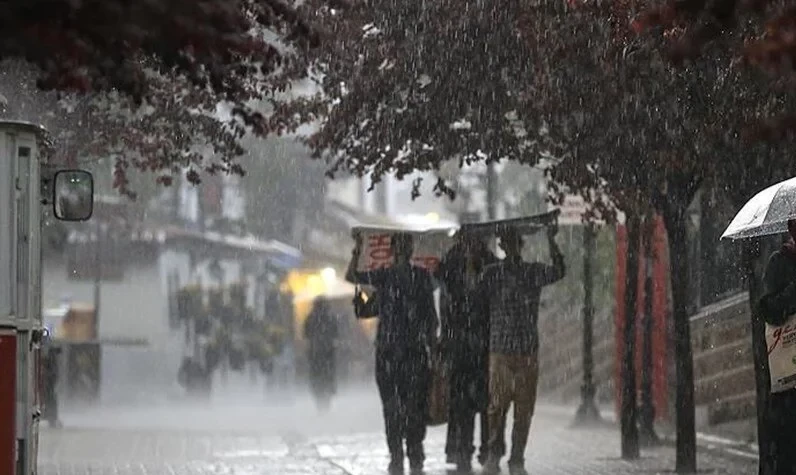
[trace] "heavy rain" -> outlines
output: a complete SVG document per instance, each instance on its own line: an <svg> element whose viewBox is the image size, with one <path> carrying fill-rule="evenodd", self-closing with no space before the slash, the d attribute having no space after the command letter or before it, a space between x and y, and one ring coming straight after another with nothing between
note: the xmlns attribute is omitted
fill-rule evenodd
<svg viewBox="0 0 796 475"><path fill-rule="evenodd" d="M794 135L794 11L790 3L682 0L399 1L329 0L7 0L0 7L0 475L449 475L639 475L643 474L796 475L796 164L790 156Z"/></svg>

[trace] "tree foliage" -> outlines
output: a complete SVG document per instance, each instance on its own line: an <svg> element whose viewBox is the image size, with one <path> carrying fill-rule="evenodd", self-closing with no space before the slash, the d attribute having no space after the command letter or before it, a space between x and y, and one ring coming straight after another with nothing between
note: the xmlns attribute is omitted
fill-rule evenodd
<svg viewBox="0 0 796 475"><path fill-rule="evenodd" d="M189 2L178 0L143 0L138 2L85 0L4 1L0 7L0 59L22 58L40 68L39 86L44 89L87 92L117 90L140 101L154 93L152 71L169 76L182 76L196 88L211 90L223 99L238 103L253 92L254 78L270 75L285 63L286 55L277 46L267 41L263 33L266 29L287 39L313 43L318 42L318 36L290 4L277 0L200 0Z"/></svg>
<svg viewBox="0 0 796 475"><path fill-rule="evenodd" d="M184 172L191 181L198 182L201 172L244 173L235 159L244 153L239 141L247 132L259 135L280 134L298 125L293 117L280 116L273 106L296 78L304 76L303 63L295 60L307 49L319 43L320 33L311 27L295 4L278 0L203 0L188 2L178 0L110 1L35 0L3 2L0 6L0 60L22 60L34 67L24 73L42 90L59 92L67 107L57 109L64 118L25 117L38 122L56 123L66 134L56 134L56 144L63 159L116 156L117 188L130 194L126 171L133 168L155 172L159 183L169 184L174 174ZM51 103L59 101L51 95L36 99Z"/></svg>
<svg viewBox="0 0 796 475"><path fill-rule="evenodd" d="M793 92L794 58L796 54L793 38L796 33L796 9L789 2L764 0L739 1L735 0L668 0L662 3L647 4L633 20L632 25L636 32L653 36L661 40L667 57L676 65L687 64L703 56L731 54L738 62L738 66L751 67L767 75L770 81L772 90ZM787 138L792 139L796 130L796 121L791 104L774 109L770 114L750 123L745 138L749 140L776 141ZM740 105L736 111L745 112Z"/></svg>
<svg viewBox="0 0 796 475"><path fill-rule="evenodd" d="M180 88L180 83L167 82L161 77L151 84L150 98L140 107L135 106L128 97L115 93L57 94L38 91L34 85L35 71L23 63L6 61L0 70L0 92L6 99L7 105L0 117L9 119L26 120L44 125L52 135L55 154L50 160L69 165L84 165L88 162L110 158L115 160L115 187L124 193L134 197L136 190L130 186L129 171L138 170L154 172L157 182L169 185L175 176L184 172L195 182L199 180L199 172L221 172L243 174L242 169L235 159L244 152L238 141L243 132L213 114L216 105L212 96Z"/></svg>
<svg viewBox="0 0 796 475"><path fill-rule="evenodd" d="M693 59L729 37L743 37L746 41L730 45L724 43L749 62L773 70L791 70L794 51L791 38L794 31L796 10L786 2L766 0L741 1L733 0L668 0L664 2L646 6L632 22L633 29L638 32L653 28L666 37L669 57L678 62Z"/></svg>
<svg viewBox="0 0 796 475"><path fill-rule="evenodd" d="M337 40L317 47L307 58L322 89L321 94L299 105L303 114L321 118L320 130L309 140L313 148L332 157L332 172L371 173L376 182L386 173L393 172L400 178L418 170L435 170L445 161L455 157L462 163L508 159L524 162L536 162L537 124L534 116L526 116L520 108L519 92L532 69L532 52L517 34L528 3L514 0L505 3L499 8L479 2L462 3L451 0L428 2L388 0L384 2L356 2L344 10L325 8L318 1L309 3L316 15L313 20ZM441 180L436 191L450 191Z"/></svg>

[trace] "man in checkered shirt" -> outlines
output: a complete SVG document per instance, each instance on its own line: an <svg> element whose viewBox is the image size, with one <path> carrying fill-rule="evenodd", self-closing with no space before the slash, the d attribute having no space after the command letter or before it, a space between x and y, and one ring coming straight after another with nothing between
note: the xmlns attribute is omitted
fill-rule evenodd
<svg viewBox="0 0 796 475"><path fill-rule="evenodd" d="M550 226L547 233L553 264L529 263L522 260L521 254L524 243L522 236L513 228L506 229L499 234L501 248L507 256L503 261L490 265L483 271L478 286L479 299L489 316L489 405L488 409L489 455L486 467L486 473L499 473L499 460L504 454L503 437L507 412L510 405L514 403L514 423L509 467L511 475L525 475L524 454L536 401L538 374L538 352L539 340L537 324L539 303L542 288L558 281L565 276L564 259L555 241L557 226Z"/></svg>

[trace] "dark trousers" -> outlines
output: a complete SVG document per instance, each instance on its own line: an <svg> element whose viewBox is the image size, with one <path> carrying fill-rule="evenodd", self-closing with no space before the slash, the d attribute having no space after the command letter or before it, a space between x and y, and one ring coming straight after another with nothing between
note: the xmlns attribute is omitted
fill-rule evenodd
<svg viewBox="0 0 796 475"><path fill-rule="evenodd" d="M457 462L464 459L471 459L475 450L474 441L475 417L479 414L480 426L480 452L479 459L483 460L487 453L488 435L486 420L487 396L485 356L479 356L467 348L455 349L449 353L449 414L446 453Z"/></svg>
<svg viewBox="0 0 796 475"><path fill-rule="evenodd" d="M761 454L765 463L772 469L768 472L777 475L796 475L796 427L796 389L771 395L770 406L768 418L769 432L771 440L771 454Z"/></svg>
<svg viewBox="0 0 796 475"><path fill-rule="evenodd" d="M510 466L524 466L524 455L536 402L538 375L538 356L492 353L489 362L489 405L488 410L490 434L490 458L496 463L505 453L505 428L508 409L513 403L514 409L514 424L512 432L512 450L509 462Z"/></svg>
<svg viewBox="0 0 796 475"><path fill-rule="evenodd" d="M58 424L59 420L58 405L57 394L53 383L48 381L43 392L43 412L42 417L52 426Z"/></svg>
<svg viewBox="0 0 796 475"><path fill-rule="evenodd" d="M336 363L335 352L332 350L317 350L311 349L309 353L310 381L313 392L317 395L333 395L336 391Z"/></svg>
<svg viewBox="0 0 796 475"><path fill-rule="evenodd" d="M393 461L402 461L404 454L403 444L406 443L406 454L413 464L422 463L425 459L423 444L426 435L427 413L427 401L430 378L429 358L427 353L420 349L392 348L379 348L376 352L376 379L382 403L387 443Z"/></svg>

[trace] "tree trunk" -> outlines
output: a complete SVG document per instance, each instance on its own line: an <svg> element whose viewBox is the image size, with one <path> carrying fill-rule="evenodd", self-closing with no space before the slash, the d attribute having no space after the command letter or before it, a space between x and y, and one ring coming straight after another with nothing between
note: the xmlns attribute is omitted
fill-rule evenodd
<svg viewBox="0 0 796 475"><path fill-rule="evenodd" d="M652 344L654 327L653 306L653 295L654 287L653 282L655 230L655 220L653 216L644 228L644 249L645 253L644 266L645 271L644 280L644 305L642 331L642 370L640 412L639 416L640 440L644 447L650 447L659 444L659 439L655 431L655 410L652 391L654 368L653 362L654 358Z"/></svg>
<svg viewBox="0 0 796 475"><path fill-rule="evenodd" d="M638 215L629 212L626 225L627 235L627 253L625 279L624 310L625 318L623 336L624 348L622 362L621 435L621 453L623 459L632 460L640 457L637 417L635 357L636 319L636 306L638 289L639 243L640 221Z"/></svg>
<svg viewBox="0 0 796 475"><path fill-rule="evenodd" d="M672 307L674 334L674 356L676 371L675 411L676 415L676 473L693 473L697 472L693 354L690 331L690 321L688 311L688 303L689 275L687 262L686 215L687 204L670 202L664 216L670 252Z"/></svg>
<svg viewBox="0 0 796 475"><path fill-rule="evenodd" d="M763 292L758 278L756 266L761 250L759 241L748 241L744 243L742 259L749 296L752 346L755 371L757 422L759 457L759 475L770 475L774 474L770 438L767 430L766 417L770 393L767 349L765 339L765 324L756 311L756 305Z"/></svg>

